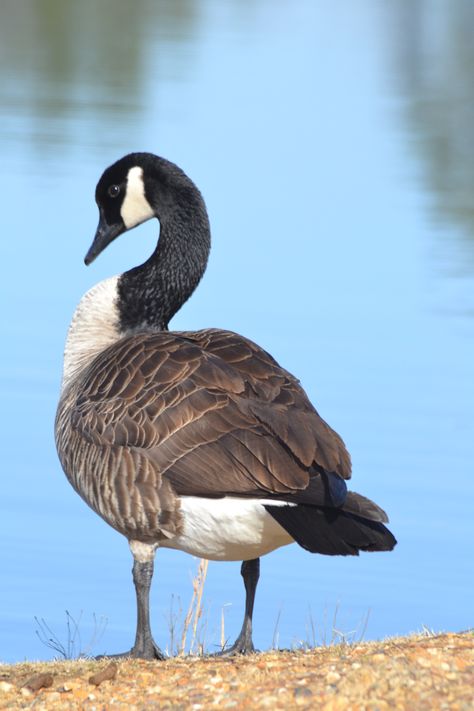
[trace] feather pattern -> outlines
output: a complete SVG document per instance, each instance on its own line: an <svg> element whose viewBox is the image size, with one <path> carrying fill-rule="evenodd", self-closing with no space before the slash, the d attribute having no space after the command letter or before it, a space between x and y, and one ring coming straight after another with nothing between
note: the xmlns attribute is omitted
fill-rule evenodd
<svg viewBox="0 0 474 711"><path fill-rule="evenodd" d="M350 459L341 439L319 416L296 379L277 364L271 356L249 340L231 332L213 329L194 332L167 332L141 333L122 338L98 355L65 392L58 407L57 424L58 449L65 470L75 488L93 509L129 538L146 541L177 533L180 526L179 497L185 495L216 497L228 496L297 499L299 494L315 503L326 501L322 471L337 481L350 477Z"/></svg>

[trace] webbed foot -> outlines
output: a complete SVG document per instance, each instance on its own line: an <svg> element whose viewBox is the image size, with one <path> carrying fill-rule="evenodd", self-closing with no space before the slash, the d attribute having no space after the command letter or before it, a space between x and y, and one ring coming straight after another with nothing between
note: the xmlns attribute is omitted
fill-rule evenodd
<svg viewBox="0 0 474 711"><path fill-rule="evenodd" d="M112 659L136 658L150 660L157 660L162 661L166 659L166 657L156 643L152 639L138 646L136 645L128 652L113 654L108 654L100 655L96 657L97 660L109 658Z"/></svg>

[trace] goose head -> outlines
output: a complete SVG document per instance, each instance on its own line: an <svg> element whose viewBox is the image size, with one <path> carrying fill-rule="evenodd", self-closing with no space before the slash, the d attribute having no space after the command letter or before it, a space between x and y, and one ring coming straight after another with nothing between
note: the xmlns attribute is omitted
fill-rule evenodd
<svg viewBox="0 0 474 711"><path fill-rule="evenodd" d="M198 190L194 184L178 166L164 159L149 153L132 153L122 158L106 169L97 184L95 197L99 212L99 222L94 240L84 259L86 265L90 264L110 243L120 235L154 217L158 218L162 227L175 218L180 206L188 215L193 208L199 209L202 199Z"/></svg>
<svg viewBox="0 0 474 711"><path fill-rule="evenodd" d="M97 184L95 196L99 212L99 222L95 236L84 260L87 266L118 236L156 216L160 224L159 240L153 253L145 263L118 276L116 305L118 312L119 328L122 333L143 328L166 329L171 318L196 288L205 270L210 248L210 231L206 207L200 192L188 176L175 164L150 153L130 153L106 169Z"/></svg>

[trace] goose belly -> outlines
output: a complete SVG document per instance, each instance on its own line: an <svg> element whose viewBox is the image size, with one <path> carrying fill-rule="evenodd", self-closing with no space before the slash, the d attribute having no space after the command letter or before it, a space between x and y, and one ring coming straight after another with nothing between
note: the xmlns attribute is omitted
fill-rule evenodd
<svg viewBox="0 0 474 711"><path fill-rule="evenodd" d="M249 560L264 555L279 547L294 542L293 538L285 531L265 509L264 504L278 505L278 502L258 499L245 499L233 497L214 499L188 496L182 497L180 510L183 518L183 530L179 536L160 542L160 547L167 547L182 550L195 556L213 560Z"/></svg>

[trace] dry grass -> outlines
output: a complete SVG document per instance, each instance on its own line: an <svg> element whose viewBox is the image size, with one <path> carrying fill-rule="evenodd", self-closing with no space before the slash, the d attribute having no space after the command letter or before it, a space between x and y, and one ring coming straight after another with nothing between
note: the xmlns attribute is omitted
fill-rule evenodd
<svg viewBox="0 0 474 711"><path fill-rule="evenodd" d="M203 616L202 599L209 561L205 559L200 559L196 575L192 581L193 592L186 616L185 616L178 653L180 656L185 655L188 632L191 626L192 632L191 639L188 650L190 654L203 654L205 642L204 637L198 640L198 628Z"/></svg>
<svg viewBox="0 0 474 711"><path fill-rule="evenodd" d="M208 628L208 612L203 606L203 597L209 561L205 559L198 559L197 570L191 579L192 595L185 614L179 597L172 596L169 610L166 620L169 632L169 641L164 648L165 654L171 657L189 655L203 656L210 651L207 638ZM55 653L54 658L68 660L91 657L98 653L97 647L105 632L108 621L106 617L93 615L93 628L89 636L83 641L81 632L82 612L76 618L66 609L66 627L64 636L52 629L44 618L35 617L37 635L41 642ZM368 622L370 611L350 630L340 630L338 618L340 607L338 602L331 615L325 606L321 624L317 624L309 606L306 621L306 638L295 638L290 645L293 650L306 650L322 645L352 644L363 640ZM225 629L225 606L221 608L218 651L224 650L229 642ZM276 650L280 649L279 626L282 613L281 608L276 618L273 632L271 649Z"/></svg>

